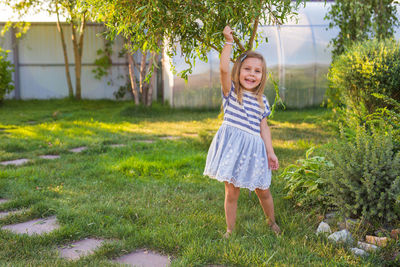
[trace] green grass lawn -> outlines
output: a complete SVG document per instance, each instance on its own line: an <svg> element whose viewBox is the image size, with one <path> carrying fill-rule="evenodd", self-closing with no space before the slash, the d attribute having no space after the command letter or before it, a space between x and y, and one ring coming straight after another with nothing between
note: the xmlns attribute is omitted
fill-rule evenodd
<svg viewBox="0 0 400 267"><path fill-rule="evenodd" d="M236 233L228 240L222 239L225 229L223 184L202 175L208 147L208 139L195 136L216 131L221 123L217 110L173 110L156 104L151 110L141 107L134 107L131 102L54 100L50 101L6 101L0 108L0 161L27 158L30 162L20 167L0 166L0 198L6 198L12 201L0 206L0 211L26 209L24 213L0 220L0 226L52 215L56 215L62 228L44 236L21 236L0 230L0 266L117 266L109 260L140 248L151 249L172 257L172 266L202 266L210 264L220 264L226 266L322 266L375 265L381 262L375 254L363 259L357 258L344 248L327 242L326 238L316 236L315 231L319 222L316 214L294 209L291 202L283 198L284 182L277 178L279 171L274 174L271 189L274 197L277 221L283 230L283 235L276 237L269 228L255 194L242 189L239 201ZM269 122L272 128L273 143L282 168L302 157L308 148L326 143L335 136L328 124L329 111L322 109L298 111L278 111ZM72 263L58 258L55 248L86 237L96 237L110 241L93 255ZM45 154L59 154L62 158L54 160L45 160L38 157ZM87 150L77 154L67 151L77 146L88 146ZM126 144L125 147L110 148L109 144ZM160 139L165 136L181 137L175 140ZM155 143L139 142L152 139Z"/></svg>

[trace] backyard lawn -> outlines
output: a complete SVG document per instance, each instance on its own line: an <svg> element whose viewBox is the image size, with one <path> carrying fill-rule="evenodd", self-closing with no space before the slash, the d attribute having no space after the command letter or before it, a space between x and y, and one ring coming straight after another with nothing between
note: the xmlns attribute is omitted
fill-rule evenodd
<svg viewBox="0 0 400 267"><path fill-rule="evenodd" d="M224 185L202 175L210 139L221 123L218 110L173 110L156 104L152 109L133 106L131 102L50 100L52 101L6 101L0 108L0 162L24 158L30 160L22 166L0 166L0 199L11 200L0 205L0 211L19 210L24 211L0 219L0 227L33 219L55 216L61 227L53 232L40 236L17 235L8 231L0 230L0 266L119 266L112 259L139 249L148 249L170 257L172 266L198 266L211 265L234 266L347 266L351 265L376 266L381 260L373 253L365 259L355 256L345 248L328 242L326 237L314 235L321 215L293 208L293 203L284 198L284 182L277 177L282 169L302 157L308 148L324 144L337 136L329 121L329 110L319 109L278 111L270 121L275 151L280 161L281 169L274 174L271 189L274 197L277 221L283 231L282 236L275 236L268 227L256 195L246 190L241 191L238 207L237 229L229 240L221 238L225 232L224 203ZM87 237L103 239L107 241L96 253L73 262L58 257L56 248ZM58 159L41 159L40 155L61 155ZM73 153L69 150L78 147L87 147L81 153Z"/></svg>

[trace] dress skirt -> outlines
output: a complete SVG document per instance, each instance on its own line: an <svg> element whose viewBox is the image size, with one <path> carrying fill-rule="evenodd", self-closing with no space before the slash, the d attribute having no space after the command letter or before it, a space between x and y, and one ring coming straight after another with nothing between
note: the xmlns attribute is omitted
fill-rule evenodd
<svg viewBox="0 0 400 267"><path fill-rule="evenodd" d="M264 142L260 135L256 135L252 134L233 126L223 123L214 137L208 152L205 169L203 174L222 182L227 182L232 183L235 187L246 188L252 191L258 188L264 190L269 188L271 181L271 171L268 167L268 160Z"/></svg>

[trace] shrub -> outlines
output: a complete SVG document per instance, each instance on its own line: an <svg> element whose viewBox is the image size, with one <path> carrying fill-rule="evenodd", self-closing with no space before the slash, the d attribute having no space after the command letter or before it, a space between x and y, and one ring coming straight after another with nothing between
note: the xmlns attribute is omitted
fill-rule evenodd
<svg viewBox="0 0 400 267"><path fill-rule="evenodd" d="M12 72L14 71L14 67L11 63L11 62L7 60L7 55L10 51L3 50L0 46L0 103L3 101L4 97L7 93L9 93L14 89L12 77Z"/></svg>
<svg viewBox="0 0 400 267"><path fill-rule="evenodd" d="M400 218L400 213L398 200L400 195L400 153L393 150L393 144L391 130L384 134L373 129L371 133L363 127L357 127L354 140L346 139L338 141L327 157L331 160L334 166L326 168L322 172L330 184L329 188L334 196L333 201L345 215L353 217L362 217L370 221L389 222Z"/></svg>
<svg viewBox="0 0 400 267"><path fill-rule="evenodd" d="M371 94L376 93L385 95L398 101L400 100L400 43L392 39L381 40L370 40L355 44L344 53L336 58L332 65L328 74L329 85L328 96L332 105L337 107L343 104L349 113L361 117L375 112L376 108L384 107L385 103L376 98Z"/></svg>
<svg viewBox="0 0 400 267"><path fill-rule="evenodd" d="M311 207L318 209L324 209L330 206L327 185L328 185L327 180L323 178L320 174L323 167L333 167L332 163L323 157L318 156L310 157L311 154L315 148L311 148L306 153L306 158L297 161L298 165L293 164L286 167L280 176L282 179L283 177L286 182L285 190L288 195L284 198L295 200L296 206Z"/></svg>

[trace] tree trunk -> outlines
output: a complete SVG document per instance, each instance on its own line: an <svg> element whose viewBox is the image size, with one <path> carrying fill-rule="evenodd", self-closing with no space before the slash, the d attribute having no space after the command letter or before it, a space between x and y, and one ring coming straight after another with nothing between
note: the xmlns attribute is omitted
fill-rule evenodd
<svg viewBox="0 0 400 267"><path fill-rule="evenodd" d="M79 40L77 40L77 35L76 26L77 28L76 19L75 21L73 17L71 17L71 24L72 38L74 54L75 62L76 93L75 98L78 100L82 99L81 98L81 72L82 64L83 40L86 21L86 14L83 14L81 19L81 23L79 33Z"/></svg>
<svg viewBox="0 0 400 267"><path fill-rule="evenodd" d="M73 88L70 74L69 69L69 63L66 45L64 34L59 18L58 3L57 1L56 4L57 24L57 28L60 34L63 52L65 67L65 72L67 81L69 96L69 98L73 98L74 96Z"/></svg>
<svg viewBox="0 0 400 267"><path fill-rule="evenodd" d="M140 91L142 103L144 105L146 104L147 92L148 88L145 83L146 71L146 63L147 53L143 51L142 52L141 62L140 69Z"/></svg>
<svg viewBox="0 0 400 267"><path fill-rule="evenodd" d="M151 106L152 103L153 89L155 82L156 75L158 64L158 55L154 52L152 52L147 73L148 75L153 67L153 70L152 75L149 82L147 98L146 106ZM154 63L154 67L153 65Z"/></svg>
<svg viewBox="0 0 400 267"><path fill-rule="evenodd" d="M139 92L137 86L137 82L134 69L135 65L136 65L134 61L133 55L129 54L129 52L127 53L128 59L129 67L129 72L130 80L132 91L134 98L135 105L139 105Z"/></svg>

